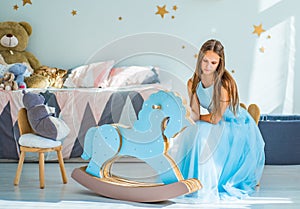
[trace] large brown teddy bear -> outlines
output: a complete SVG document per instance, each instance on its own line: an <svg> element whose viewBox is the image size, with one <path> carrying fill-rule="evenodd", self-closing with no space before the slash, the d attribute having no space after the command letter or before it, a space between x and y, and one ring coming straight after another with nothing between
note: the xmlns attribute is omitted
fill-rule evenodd
<svg viewBox="0 0 300 209"><path fill-rule="evenodd" d="M33 70L38 69L41 65L38 59L31 53L24 50L27 48L29 37L32 33L32 28L30 24L26 22L16 22L9 21L5 22L0 22L0 54L4 60L7 64L22 63L28 63Z"/></svg>
<svg viewBox="0 0 300 209"><path fill-rule="evenodd" d="M49 83L47 78L43 76L35 74L34 72L39 69L41 65L38 59L31 53L24 50L27 48L29 37L32 33L32 28L30 24L26 22L18 22L9 21L5 22L0 22L0 63L10 64L19 63L26 65L29 71L32 75L24 79L26 83L28 88L45 88L49 87Z"/></svg>

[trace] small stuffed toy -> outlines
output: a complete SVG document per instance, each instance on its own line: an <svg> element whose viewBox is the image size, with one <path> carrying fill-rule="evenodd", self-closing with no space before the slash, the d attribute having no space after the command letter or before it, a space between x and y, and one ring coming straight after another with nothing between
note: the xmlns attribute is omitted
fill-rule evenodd
<svg viewBox="0 0 300 209"><path fill-rule="evenodd" d="M15 77L15 81L17 82L19 90L20 89L24 89L26 88L26 84L24 80L24 76L26 75L27 67L24 65L20 63L17 63L13 65L7 70L12 73L13 73Z"/></svg>
<svg viewBox="0 0 300 209"><path fill-rule="evenodd" d="M36 70L35 69L35 74L44 76L45 77L49 80L50 85L48 86L52 87L57 88L62 88L63 86L64 81L67 76L68 71L64 69L56 68L47 66L43 66Z"/></svg>
<svg viewBox="0 0 300 209"><path fill-rule="evenodd" d="M13 64L9 64L3 63L5 64L0 64L0 78L3 78L6 73L9 72L13 74L14 74L14 76L15 80L18 85L18 89L22 89L26 88L26 84L24 80L25 77L29 77L31 73L29 72L28 67L24 64L19 63Z"/></svg>
<svg viewBox="0 0 300 209"><path fill-rule="evenodd" d="M39 94L23 91L23 103L27 111L28 120L34 132L39 135L48 138L52 140L60 140L64 138L69 134L70 130L68 126L66 125L64 121L59 118L55 117L55 108L44 105L45 99L41 94Z"/></svg>
<svg viewBox="0 0 300 209"><path fill-rule="evenodd" d="M49 87L50 87L50 83L48 78L44 76L34 73L34 74L28 77L25 77L25 80L24 78L27 88L38 88L45 89Z"/></svg>
<svg viewBox="0 0 300 209"><path fill-rule="evenodd" d="M6 72L3 77L0 78L0 89L6 90L8 91L13 90L17 90L18 88L17 82L15 81L15 77L13 73L7 72Z"/></svg>

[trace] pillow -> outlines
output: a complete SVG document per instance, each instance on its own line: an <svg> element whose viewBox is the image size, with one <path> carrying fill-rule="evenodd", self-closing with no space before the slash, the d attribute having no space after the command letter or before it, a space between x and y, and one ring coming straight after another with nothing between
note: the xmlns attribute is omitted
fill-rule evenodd
<svg viewBox="0 0 300 209"><path fill-rule="evenodd" d="M45 99L43 95L30 92L23 91L23 96L22 100L25 108L26 108L27 112L28 121L32 128L35 133L41 136L55 140L61 140L69 134L70 130L66 123L62 119L55 117L55 107L50 107L45 103Z"/></svg>
<svg viewBox="0 0 300 209"><path fill-rule="evenodd" d="M68 88L81 88L87 87L85 88L92 87L100 87L100 85L108 76L110 71L114 64L114 61L105 61L103 62L99 62L80 66L73 69L64 83L64 86Z"/></svg>
<svg viewBox="0 0 300 209"><path fill-rule="evenodd" d="M134 85L147 84L160 83L159 78L159 74L158 68L157 68L150 66L131 66L127 67L122 67L112 68L109 75L109 78L102 83L102 87L116 87Z"/></svg>

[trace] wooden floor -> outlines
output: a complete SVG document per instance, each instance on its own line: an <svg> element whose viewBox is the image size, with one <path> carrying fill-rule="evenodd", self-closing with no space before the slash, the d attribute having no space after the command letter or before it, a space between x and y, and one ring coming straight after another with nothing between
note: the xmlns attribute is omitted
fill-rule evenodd
<svg viewBox="0 0 300 209"><path fill-rule="evenodd" d="M202 204L198 203L190 204L182 202L182 200L174 199L164 202L152 204L125 202L101 197L91 192L74 181L70 176L74 168L80 167L87 164L83 163L65 163L68 179L68 184L62 184L58 163L46 163L45 168L45 189L41 190L39 187L38 172L38 163L26 163L24 164L19 186L13 186L14 177L17 167L17 163L13 162L8 163L3 161L0 165L0 208L28 209L45 208L109 208L117 209L122 208L194 208L241 208L245 209L250 208L264 209L268 208L277 209L275 208L285 209L300 208L300 165L292 166L266 166L261 181L261 187L252 197L246 200L223 202L212 204ZM126 163L122 162L115 165L115 171L129 176L134 175L142 179L145 174L152 175L144 163Z"/></svg>

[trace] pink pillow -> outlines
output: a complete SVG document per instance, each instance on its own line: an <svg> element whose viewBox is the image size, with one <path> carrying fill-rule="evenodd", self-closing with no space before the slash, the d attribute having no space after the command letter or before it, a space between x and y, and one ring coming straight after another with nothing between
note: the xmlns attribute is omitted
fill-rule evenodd
<svg viewBox="0 0 300 209"><path fill-rule="evenodd" d="M117 87L133 85L150 84L155 83L159 83L159 70L157 67L149 66L124 66L126 67L122 67L112 68L109 75L108 79L103 82L102 87Z"/></svg>
<svg viewBox="0 0 300 209"><path fill-rule="evenodd" d="M101 86L101 83L108 78L110 71L112 68L115 62L113 61L103 61L105 62L92 63L87 65L83 65L76 68L72 70L70 75L68 77L64 83L64 86L70 88L74 88L93 87L97 88Z"/></svg>

